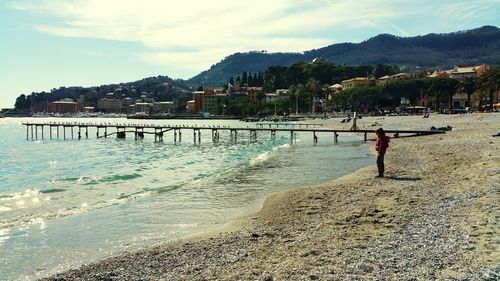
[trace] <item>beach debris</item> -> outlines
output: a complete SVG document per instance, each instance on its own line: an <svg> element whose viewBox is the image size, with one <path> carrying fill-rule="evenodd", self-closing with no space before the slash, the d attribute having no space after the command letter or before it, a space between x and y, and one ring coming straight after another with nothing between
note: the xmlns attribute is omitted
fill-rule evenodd
<svg viewBox="0 0 500 281"><path fill-rule="evenodd" d="M433 126L429 129L431 130L435 130L448 131L453 131L455 128L452 126L448 125L447 126L437 127Z"/></svg>
<svg viewBox="0 0 500 281"><path fill-rule="evenodd" d="M274 280L272 276L268 275L264 277L263 281L273 281Z"/></svg>

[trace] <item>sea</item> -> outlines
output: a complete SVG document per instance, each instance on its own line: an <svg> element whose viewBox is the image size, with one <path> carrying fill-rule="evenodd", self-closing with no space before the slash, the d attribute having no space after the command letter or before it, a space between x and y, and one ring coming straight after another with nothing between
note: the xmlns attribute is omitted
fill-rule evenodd
<svg viewBox="0 0 500 281"><path fill-rule="evenodd" d="M332 135L318 132L318 144L313 144L312 132L297 133L292 141L289 132L277 132L275 139L267 132L258 132L256 141L252 141L248 132L239 131L237 142L232 142L228 131L220 130L219 143L212 143L210 129L201 131L201 143L194 143L192 126L253 128L257 124L232 120L132 120L113 118L1 118L0 123L0 280L34 280L67 269L115 255L221 228L231 221L258 212L267 194L283 190L317 185L351 173L360 168L372 164L373 158L367 145L354 135L340 134L338 144L334 144ZM157 124L182 126L182 142L174 141L173 131L165 132L163 142L155 142L153 135L146 135L143 140L135 140L133 134L128 134L125 139L117 139L114 135L107 138L97 138L96 129L90 127L87 139L84 135L78 140L76 128L72 139L70 129L66 129L66 141L60 128L60 138L56 139L56 127L52 128L52 140L48 127L44 131L44 141L38 129L38 140L32 140L22 123L27 121L122 124Z"/></svg>

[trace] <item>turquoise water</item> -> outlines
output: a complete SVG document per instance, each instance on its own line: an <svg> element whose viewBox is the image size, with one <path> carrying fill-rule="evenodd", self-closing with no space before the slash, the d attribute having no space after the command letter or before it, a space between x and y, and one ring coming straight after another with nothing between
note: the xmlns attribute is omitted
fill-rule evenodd
<svg viewBox="0 0 500 281"><path fill-rule="evenodd" d="M163 143L155 143L153 136L147 135L143 141L134 141L132 135L123 141L113 138L97 139L95 130L89 130L89 139L48 140L48 129L44 131L45 140L26 140L26 129L20 122L31 120L43 121L131 123L124 119L18 119L4 118L0 123L0 280L31 280L68 268L120 253L217 228L234 219L256 212L260 207L265 196L271 192L321 183L352 172L371 163L373 159L367 146L357 138L341 135L339 145L333 145L333 136L319 135L319 143L313 146L311 133L298 134L296 144L290 145L289 132L277 133L276 140L271 140L269 133L259 133L257 143L250 142L248 133L239 132L237 144L229 143L229 133L220 131L220 144L212 144L210 130L202 131L202 144L194 144L192 130L183 130L183 142L173 143L173 132L166 132ZM148 121L142 123L244 127L255 125L238 121L186 120ZM67 138L71 138L71 132L66 130Z"/></svg>

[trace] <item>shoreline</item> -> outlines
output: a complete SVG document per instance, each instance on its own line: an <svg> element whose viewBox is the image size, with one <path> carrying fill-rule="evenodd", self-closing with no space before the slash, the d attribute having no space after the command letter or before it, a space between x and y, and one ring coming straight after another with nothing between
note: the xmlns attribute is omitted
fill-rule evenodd
<svg viewBox="0 0 500 281"><path fill-rule="evenodd" d="M267 195L259 212L226 224L222 229L113 257L52 276L44 280L133 279L156 280L272 280L305 279L309 280L340 279L424 279L480 278L500 275L500 257L498 253L499 214L498 157L498 141L492 137L500 120L500 114L474 114L465 116L433 115L427 120L410 117L365 117L358 121L358 126L365 127L379 121L382 127L428 128L432 125L452 125L457 129L444 135L394 139L391 143L386 160L387 179L374 179L375 165L362 168L353 173L317 186L282 191Z"/></svg>

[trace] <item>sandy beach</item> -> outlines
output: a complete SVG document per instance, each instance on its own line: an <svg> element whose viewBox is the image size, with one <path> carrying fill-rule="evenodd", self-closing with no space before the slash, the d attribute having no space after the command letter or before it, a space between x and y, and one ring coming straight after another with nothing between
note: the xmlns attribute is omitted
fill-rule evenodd
<svg viewBox="0 0 500 281"><path fill-rule="evenodd" d="M333 280L500 280L500 153L499 138L491 136L500 132L500 114L434 115L425 119L419 116L385 117L365 117L358 121L359 128L412 129L426 129L451 125L454 129L447 134L393 139L386 156L386 178L376 178L375 156L372 165L340 179L317 186L286 191L269 195L258 213L229 224L226 228L199 236L170 242L163 245L121 255L55 275L44 280ZM341 124L339 119L322 120L326 128L349 128L350 124Z"/></svg>

